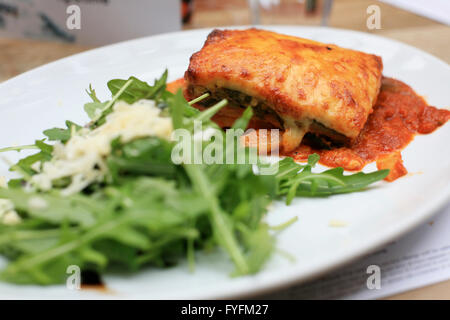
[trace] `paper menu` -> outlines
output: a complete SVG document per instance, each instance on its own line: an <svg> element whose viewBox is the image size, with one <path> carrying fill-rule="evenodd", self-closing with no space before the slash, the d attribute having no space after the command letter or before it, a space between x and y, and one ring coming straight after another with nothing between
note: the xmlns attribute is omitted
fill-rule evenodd
<svg viewBox="0 0 450 320"><path fill-rule="evenodd" d="M450 203L427 222L405 236L382 249L364 258L329 275L315 281L265 296L264 299L374 299L388 296L450 279ZM380 273L381 285L380 289L368 289L367 280L374 273L367 273L367 268L372 265L380 266Z"/></svg>

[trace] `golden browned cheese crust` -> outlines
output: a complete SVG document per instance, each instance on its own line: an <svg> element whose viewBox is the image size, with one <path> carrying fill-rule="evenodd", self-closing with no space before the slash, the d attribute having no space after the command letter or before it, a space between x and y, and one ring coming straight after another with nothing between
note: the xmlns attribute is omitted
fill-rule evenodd
<svg viewBox="0 0 450 320"><path fill-rule="evenodd" d="M257 29L247 30L215 30L210 33L202 49L191 57L189 67L184 76L188 86L201 86L213 92L218 88L226 88L242 92L256 98L275 110L282 118L290 118L295 121L314 120L350 138L355 138L363 127L372 109L380 88L382 72L382 59L377 56L314 41Z"/></svg>

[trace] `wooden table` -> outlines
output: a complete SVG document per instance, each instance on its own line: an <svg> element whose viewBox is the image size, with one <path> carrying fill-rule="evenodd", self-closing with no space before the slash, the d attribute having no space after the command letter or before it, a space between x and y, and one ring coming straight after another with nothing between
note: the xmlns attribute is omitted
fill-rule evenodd
<svg viewBox="0 0 450 320"><path fill-rule="evenodd" d="M330 27L344 28L373 33L398 40L412 45L430 53L450 64L450 27L428 19L377 1L359 0L334 0L329 23ZM86 50L91 48L78 45L14 39L0 39L0 82L40 65ZM223 6L224 1L216 1L216 5L221 3L221 13L213 6L209 0L194 0L194 14L190 23L185 29L238 24L250 24L248 10L245 6L245 0L234 0L226 1L227 5ZM387 299L450 299L450 281L440 283L393 296ZM381 30L367 31L366 22L367 17L366 9L370 4L378 4L381 10ZM292 20L286 20L281 23L292 24Z"/></svg>

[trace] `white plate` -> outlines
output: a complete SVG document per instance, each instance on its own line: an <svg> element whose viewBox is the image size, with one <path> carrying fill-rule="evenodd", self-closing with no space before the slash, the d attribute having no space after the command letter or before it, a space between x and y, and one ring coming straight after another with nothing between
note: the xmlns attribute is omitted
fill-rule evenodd
<svg viewBox="0 0 450 320"><path fill-rule="evenodd" d="M299 221L278 236L278 247L294 256L297 260L293 263L277 253L258 275L230 279L231 265L221 252L199 256L195 273L190 273L184 263L169 269L150 268L132 275L105 275L104 280L113 295L87 290L71 291L62 286L41 287L0 284L0 298L59 298L222 298L246 296L301 282L329 271L369 252L409 231L430 216L450 199L450 148L450 124L429 135L418 136L403 152L404 164L411 174L392 183L381 182L364 192L336 196L325 199L297 198L289 208L281 203L275 204L268 216L269 223L276 225L296 215ZM81 123L88 121L81 107L88 99L84 91L91 82L101 98L108 98L106 82L114 77L127 78L132 75L151 82L168 67L171 80L181 77L188 64L190 55L201 47L210 30L196 30L162 35L130 41L82 53L47 65L21 75L0 85L0 147L15 144L27 144L42 136L42 130L54 126L62 126L66 118ZM326 28L296 27L270 27L274 31L321 41L380 55L384 63L384 74L401 80L412 86L418 93L426 97L432 106L447 107L450 100L450 67L433 56L401 43L364 33ZM328 223L333 219L345 221L349 226L342 228L331 228ZM8 154L9 159L16 161L19 154ZM2 166L0 174L7 175L6 166ZM374 170L375 166L369 165L364 171ZM6 263L0 260L0 267Z"/></svg>

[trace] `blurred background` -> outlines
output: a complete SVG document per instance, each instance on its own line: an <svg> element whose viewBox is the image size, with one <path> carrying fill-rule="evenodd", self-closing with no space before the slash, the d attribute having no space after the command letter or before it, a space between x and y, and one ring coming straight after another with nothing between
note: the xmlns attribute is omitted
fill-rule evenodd
<svg viewBox="0 0 450 320"><path fill-rule="evenodd" d="M349 29L373 33L405 42L434 54L446 62L450 62L450 0L386 0L382 1L356 0L150 0L0 0L0 82L35 67L66 56L95 47L130 39L162 33L189 29L239 25L267 25L272 24L325 26ZM378 18L379 25L374 24Z"/></svg>

